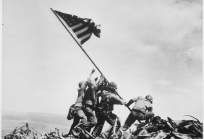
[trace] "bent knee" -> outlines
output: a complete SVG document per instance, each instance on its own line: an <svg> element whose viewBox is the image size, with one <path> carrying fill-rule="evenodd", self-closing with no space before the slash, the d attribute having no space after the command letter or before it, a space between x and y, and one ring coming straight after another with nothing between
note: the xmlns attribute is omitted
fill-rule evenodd
<svg viewBox="0 0 204 139"><path fill-rule="evenodd" d="M97 123L97 119L95 118L90 121L90 122L92 126L95 126Z"/></svg>

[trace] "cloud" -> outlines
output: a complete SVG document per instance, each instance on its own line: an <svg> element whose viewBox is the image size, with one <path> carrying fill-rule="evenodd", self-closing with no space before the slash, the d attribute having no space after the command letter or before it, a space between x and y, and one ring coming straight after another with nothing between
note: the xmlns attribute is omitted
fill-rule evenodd
<svg viewBox="0 0 204 139"><path fill-rule="evenodd" d="M158 58L162 58L166 60L167 63L174 60L178 64L185 64L189 66L189 63L191 63L190 66L195 66L195 68L201 68L202 54L200 50L202 49L202 31L201 33L202 28L200 14L201 16L201 6L196 3L186 6L185 4L181 3L174 4L161 2L161 3L152 4L149 8L140 9L143 14L139 18L139 20L134 20L132 25L130 22L131 29L133 29L132 34L135 38L143 43L139 49L144 50L156 50L153 54L157 51ZM147 49L151 47L155 47L151 49ZM144 53L148 52L150 51L143 51Z"/></svg>
<svg viewBox="0 0 204 139"><path fill-rule="evenodd" d="M105 24L105 31L104 40L111 38L114 46L110 46L117 48L118 44L122 47L117 49L131 49L138 53L146 55L154 55L156 54L164 57L168 56L178 61L185 62L189 56L191 60L196 61L201 59L201 56L195 57L190 54L193 47L193 52L198 52L201 48L201 34L202 36L201 27L202 29L201 20L201 5L196 2L189 3L188 5L182 2L177 3L171 0L167 1L155 0L147 3L147 1L133 2L121 3L123 4L113 7L111 14L107 17L107 23L111 23L114 19L115 24Z"/></svg>

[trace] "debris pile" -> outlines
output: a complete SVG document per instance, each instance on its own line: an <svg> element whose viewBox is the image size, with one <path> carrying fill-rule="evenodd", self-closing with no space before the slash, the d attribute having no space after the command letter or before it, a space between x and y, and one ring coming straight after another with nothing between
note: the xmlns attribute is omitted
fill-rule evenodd
<svg viewBox="0 0 204 139"><path fill-rule="evenodd" d="M40 137L38 138L43 139L62 139L61 134L60 136L60 132L58 128L55 128L55 130L51 131L47 133L46 133Z"/></svg>
<svg viewBox="0 0 204 139"><path fill-rule="evenodd" d="M168 116L167 120L165 120L158 116L154 116L150 121L133 125L133 128L126 132L129 132L127 133L122 133L116 138L125 139L138 139L142 138L149 139L201 139L203 136L203 123L196 119L197 120L182 120L178 122L176 122L170 118Z"/></svg>
<svg viewBox="0 0 204 139"><path fill-rule="evenodd" d="M4 139L38 139L38 138L40 134L35 130L33 129L32 131L28 124L27 122L25 125L18 127L17 127L10 133L5 136L4 135Z"/></svg>
<svg viewBox="0 0 204 139"><path fill-rule="evenodd" d="M108 138L113 139L202 139L203 137L203 123L202 123L197 119L193 117L195 119L191 120L187 120L175 121L168 117L167 116L167 120L165 120L158 116L156 116L154 117L148 121L137 123L136 123L128 130L124 132L123 133L120 129L119 131L117 135L118 136L111 136ZM56 128L52 131L47 132L43 134L40 133L34 129L32 129L26 122L26 124L20 127L16 127L13 131L5 136L4 135L4 139L66 139L61 136L61 131L57 128ZM109 139L105 136L101 135L100 137L96 137L96 139ZM70 139L75 138L73 137L69 137Z"/></svg>

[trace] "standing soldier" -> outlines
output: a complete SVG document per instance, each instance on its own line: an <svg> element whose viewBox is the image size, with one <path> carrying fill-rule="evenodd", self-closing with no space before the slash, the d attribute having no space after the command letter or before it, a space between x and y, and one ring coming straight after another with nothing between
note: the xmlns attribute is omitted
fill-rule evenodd
<svg viewBox="0 0 204 139"><path fill-rule="evenodd" d="M91 80L91 77L95 71L93 69L87 81L81 81L79 84L78 94L76 102L71 106L68 114L67 119L70 120L73 118L74 118L73 123L68 134L62 135L63 137L67 137L70 135L75 133L75 132L74 128L79 124L80 121L82 127L80 127L84 130L90 131L91 127L92 127L96 124L97 120L95 114L94 108L95 100L95 91L96 87L95 82Z"/></svg>
<svg viewBox="0 0 204 139"><path fill-rule="evenodd" d="M122 131L126 131L136 120L140 121L141 120L147 120L153 117L154 115L152 106L153 100L152 96L150 95L146 95L145 98L141 97L135 98L136 99L131 99L126 105L129 107L133 102L134 104L134 105L124 124L122 127Z"/></svg>
<svg viewBox="0 0 204 139"><path fill-rule="evenodd" d="M97 94L97 99L98 101L96 109L97 123L94 129L93 130L92 135L95 137L99 136L103 128L105 121L106 121L110 124L112 128L110 132L107 136L108 136L109 138L110 134L115 134L116 132L120 127L121 125L118 116L112 112L114 108L113 106L116 104L122 105L125 104L124 100L123 100L116 94L117 89L117 85L113 82L111 82L106 86L100 86L100 89ZM115 131L113 127L113 126L115 125L116 126Z"/></svg>
<svg viewBox="0 0 204 139"><path fill-rule="evenodd" d="M92 74L96 71L94 70L92 70L92 71L87 81L86 80L87 86L87 87L85 91L84 97L82 101L83 109L84 112L87 117L87 122L85 123L84 124L82 120L83 125L83 129L84 127L89 133L91 129L91 128L96 125L97 121L96 115L95 113L96 97L96 91L97 87L96 85L96 81L91 79Z"/></svg>

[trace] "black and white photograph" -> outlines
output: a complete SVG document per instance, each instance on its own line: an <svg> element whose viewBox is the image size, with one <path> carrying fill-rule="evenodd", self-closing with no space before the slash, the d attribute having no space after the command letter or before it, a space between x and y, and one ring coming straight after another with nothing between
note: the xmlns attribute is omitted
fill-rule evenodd
<svg viewBox="0 0 204 139"><path fill-rule="evenodd" d="M203 95L202 88L203 78L202 67L203 61L202 34L202 0L85 0L2 0L2 67L1 122L1 138L8 139L203 139Z"/></svg>

